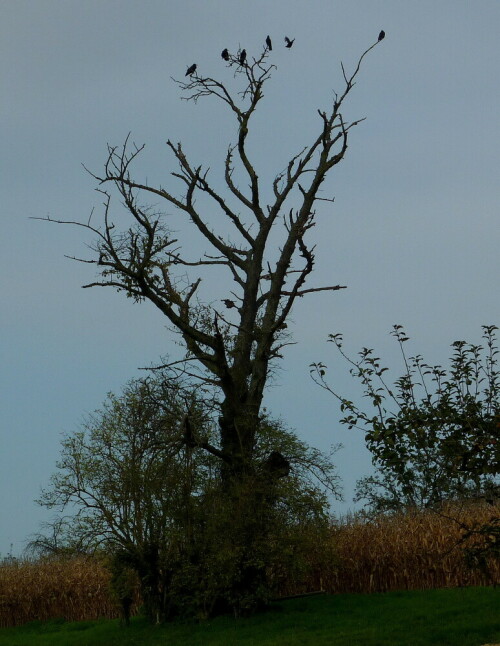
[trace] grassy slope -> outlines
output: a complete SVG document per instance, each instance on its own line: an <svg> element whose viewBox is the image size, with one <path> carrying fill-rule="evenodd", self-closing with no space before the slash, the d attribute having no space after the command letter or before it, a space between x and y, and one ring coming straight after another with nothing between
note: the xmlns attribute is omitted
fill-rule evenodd
<svg viewBox="0 0 500 646"><path fill-rule="evenodd" d="M489 588L465 588L364 595L337 595L287 601L268 612L249 619L235 621L227 616L202 624L176 623L161 627L149 626L143 619L135 619L128 629L119 627L117 621L67 623L61 622L34 623L13 629L0 629L0 646L156 646L168 644L175 646L295 646L430 646L434 645L473 646L500 641L500 591Z"/></svg>

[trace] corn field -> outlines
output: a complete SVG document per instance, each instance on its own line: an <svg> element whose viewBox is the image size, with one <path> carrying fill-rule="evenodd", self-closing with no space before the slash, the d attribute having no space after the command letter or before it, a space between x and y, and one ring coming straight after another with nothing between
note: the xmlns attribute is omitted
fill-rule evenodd
<svg viewBox="0 0 500 646"><path fill-rule="evenodd" d="M491 517L500 513L500 506L475 505L462 508L447 508L440 514L428 511L379 518L369 521L354 517L333 523L324 543L313 541L307 556L309 568L299 580L286 580L277 593L284 596L322 589L331 593L357 592L362 593L477 585L489 585L493 581L500 584L500 559L489 562L489 578L485 573L467 568L462 555L463 546L456 545L463 534L458 521L468 525L488 522ZM120 617L120 608L110 591L110 574L102 561L88 557L62 560L7 562L0 566L0 627L17 625L30 621L62 617L70 621L77 621ZM132 608L132 614L137 611L140 602L139 598Z"/></svg>
<svg viewBox="0 0 500 646"><path fill-rule="evenodd" d="M95 559L85 558L36 561L14 561L0 566L0 627L15 626L31 621L63 618L69 621L80 621L101 618L115 618L120 616L120 608L110 589L110 574L102 562Z"/></svg>
<svg viewBox="0 0 500 646"><path fill-rule="evenodd" d="M332 593L356 592L365 593L401 590L487 585L500 583L500 559L490 559L487 573L467 567L463 557L463 548L473 546L474 539L458 546L463 533L459 523L469 526L488 523L492 517L500 515L500 505L477 504L461 507L446 507L439 514L431 511L421 511L381 518L368 522L357 519L348 520L333 526L331 536L336 556L333 566L323 569L320 582L325 590Z"/></svg>
<svg viewBox="0 0 500 646"><path fill-rule="evenodd" d="M307 571L298 577L285 579L279 590L279 595L286 596L322 590L331 593L367 593L397 590L425 589L500 584L500 559L489 559L487 573L468 567L463 556L463 548L473 546L473 540L458 545L464 533L459 523L469 526L486 524L495 516L500 516L500 505L477 504L445 507L440 512L422 511L379 517L371 521L355 516L332 523L328 536L324 541L312 541L309 548Z"/></svg>

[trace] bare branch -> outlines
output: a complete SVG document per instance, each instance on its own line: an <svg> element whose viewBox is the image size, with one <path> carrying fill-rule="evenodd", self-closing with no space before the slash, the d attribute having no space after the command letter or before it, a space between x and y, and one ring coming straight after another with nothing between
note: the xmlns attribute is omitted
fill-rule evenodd
<svg viewBox="0 0 500 646"><path fill-rule="evenodd" d="M96 226L93 210L87 222L55 221L62 224L72 224L86 229L96 237L92 247L94 259L72 258L97 267L101 276L83 287L104 286L123 291L138 302L147 299L163 314L179 334L188 354L180 363L167 364L171 369L220 391L220 450L197 437L189 441L218 457L237 473L250 469L264 391L272 362L281 357L281 350L287 345L286 320L296 300L309 294L344 289L343 285L308 287L307 282L315 266L315 248L308 244L308 231L315 225L315 200L333 202L334 198L320 197L321 188L330 171L346 156L350 130L364 119L347 122L340 111L355 82L363 60L376 43L361 55L351 75L341 66L344 82L343 92L334 93L334 101L328 110L318 110L319 120L315 137L286 163L283 169L269 181L266 191L248 149L254 114L264 96L264 87L276 67L270 62L268 46L255 58L240 48L235 54L225 50L223 57L231 74L230 84L202 74L196 65L191 65L188 78L176 81L188 101L212 96L228 107L237 127L236 140L228 147L222 169L227 195L220 191L206 168L189 160L180 143L166 142L178 166L171 174L180 185L178 194L161 186L153 186L133 176L133 164L145 148L130 142L130 133L121 147L109 146L102 176L87 171L97 181L104 200L102 226ZM189 253L190 242L182 245L166 225L168 216L143 202L151 198L169 206L193 225L194 234L206 247L195 255ZM213 270L230 278L232 286L225 293L210 295L211 304L204 303L202 289ZM116 191L131 222L115 227L111 212L111 188ZM235 178L240 172L249 186L240 187ZM213 304L226 303L221 314ZM269 203L264 203L264 195L271 195Z"/></svg>
<svg viewBox="0 0 500 646"><path fill-rule="evenodd" d="M283 296L284 295L296 296L301 297L305 295L305 294L318 292L323 291L337 291L341 289L346 289L348 286L338 285L333 286L327 286L315 288L310 288L302 290L297 290L294 292L282 291Z"/></svg>

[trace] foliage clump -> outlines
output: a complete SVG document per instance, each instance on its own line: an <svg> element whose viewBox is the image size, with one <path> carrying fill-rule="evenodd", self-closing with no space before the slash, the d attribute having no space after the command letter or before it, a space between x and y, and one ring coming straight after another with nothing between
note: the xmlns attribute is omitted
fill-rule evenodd
<svg viewBox="0 0 500 646"><path fill-rule="evenodd" d="M364 397L371 403L371 408L362 406L340 395L326 381L326 367L323 363L313 364L312 371L315 380L338 399L344 416L340 421L349 427L364 430L367 447L372 454L377 474L364 479L358 485L358 500L367 500L372 512L399 510L405 507L428 507L450 499L480 497L493 501L498 495L498 475L500 471L500 375L498 369L496 326L483 326L484 346L455 340L449 369L425 363L421 355L407 357L404 346L410 340L401 325L395 325L392 333L400 347L406 372L390 386L384 377L387 370L372 349L363 348L358 359L349 359L342 347L342 334L333 334L329 339L350 365L350 373L362 383Z"/></svg>
<svg viewBox="0 0 500 646"><path fill-rule="evenodd" d="M395 325L392 333L400 347L405 369L402 376L390 387L384 377L387 370L372 349L363 348L358 359L351 359L342 348L342 334L332 334L329 339L349 364L351 374L360 381L371 407L366 408L338 394L326 381L326 367L323 363L313 364L311 371L316 382L338 399L344 416L340 421L349 427L364 430L367 447L371 451L376 473L359 481L355 501L366 500L367 514L372 517L381 513L430 508L441 514L442 504L449 501L482 500L491 506L490 518L480 524L461 524L465 556L468 563L487 572L490 557L498 557L500 546L500 518L494 508L500 496L500 380L496 326L483 326L483 346L455 340L448 370L426 363L420 355L407 357L404 346L410 340L401 325Z"/></svg>
<svg viewBox="0 0 500 646"><path fill-rule="evenodd" d="M306 445L280 423L263 416L256 451L257 475L227 495L217 457L189 442L189 434L203 439L203 443L212 443L215 435L210 408L192 392L190 402L174 384L158 378L132 381L120 396L110 394L102 410L90 415L82 429L64 438L58 469L39 502L48 507L77 512L67 517L61 516L51 526L51 534L38 536L31 544L40 551L60 553L103 551L112 555L113 584L127 620L133 594L134 574L138 579L146 613L154 623L176 616L210 616L227 610L242 615L254 610L255 598L265 604L282 582L284 573L301 572L305 566L308 535L304 530L308 526L320 533L328 530L328 494L339 495L339 483L330 457ZM286 456L287 477L271 481L266 466L269 455ZM256 587L248 590L248 572ZM245 549L250 541L253 550Z"/></svg>

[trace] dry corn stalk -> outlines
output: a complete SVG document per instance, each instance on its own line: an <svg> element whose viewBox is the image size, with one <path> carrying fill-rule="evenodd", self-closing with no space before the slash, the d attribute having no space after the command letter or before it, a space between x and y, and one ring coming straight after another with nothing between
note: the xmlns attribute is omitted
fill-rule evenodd
<svg viewBox="0 0 500 646"><path fill-rule="evenodd" d="M44 620L61 617L71 621L91 620L98 618L114 618L120 616L120 609L110 590L110 574L102 562L96 559L75 558L69 559L38 561L18 561L0 565L0 627L17 625L34 620Z"/></svg>
<svg viewBox="0 0 500 646"><path fill-rule="evenodd" d="M309 541L306 572L297 579L284 576L277 593L284 596L320 590L336 593L347 592L379 592L400 589L426 589L475 585L486 585L490 583L482 572L468 569L462 557L463 546L458 545L462 532L458 521L470 526L476 523L486 523L493 515L500 515L500 506L476 505L444 508L441 515L428 510L380 518L370 522L357 518L334 523L327 539ZM100 617L115 618L120 616L120 610L110 591L110 575L103 562L96 559L73 559L30 562L24 561L0 565L0 627L16 625L30 621L63 617L68 620L90 620ZM490 572L495 581L500 581L500 561L491 559ZM141 601L137 598L133 612Z"/></svg>
<svg viewBox="0 0 500 646"><path fill-rule="evenodd" d="M500 506L493 507L485 504L466 505L445 507L438 513L431 511L422 511L379 518L371 522L355 519L332 526L332 538L338 559L338 566L329 569L324 575L326 589L331 592L380 592L398 589L422 589L476 585L489 585L493 581L500 582L500 560L492 558L489 564L490 579L482 571L468 569L462 557L462 551L466 544L459 543L464 531L460 524L471 526L476 523L485 523L500 512Z"/></svg>

